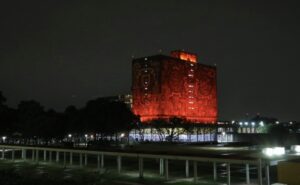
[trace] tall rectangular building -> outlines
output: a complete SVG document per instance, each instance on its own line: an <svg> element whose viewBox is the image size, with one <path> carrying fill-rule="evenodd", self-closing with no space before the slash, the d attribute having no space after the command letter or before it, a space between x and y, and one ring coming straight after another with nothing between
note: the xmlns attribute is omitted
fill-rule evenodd
<svg viewBox="0 0 300 185"><path fill-rule="evenodd" d="M133 59L132 66L132 94L133 102L132 109L134 114L140 116L141 121L150 121L156 119L169 119L173 117L177 117L196 123L215 123L217 120L217 115L218 111L217 106L217 96L216 67L198 63L196 54L180 51L173 51L170 56L158 55Z"/></svg>

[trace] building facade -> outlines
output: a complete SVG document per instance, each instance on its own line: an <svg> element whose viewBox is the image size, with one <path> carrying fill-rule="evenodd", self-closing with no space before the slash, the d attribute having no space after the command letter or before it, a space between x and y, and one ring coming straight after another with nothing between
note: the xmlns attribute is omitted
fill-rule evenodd
<svg viewBox="0 0 300 185"><path fill-rule="evenodd" d="M133 59L132 64L132 97L133 101L132 108L134 114L140 116L141 121L150 121L156 119L169 119L173 117L181 118L194 123L216 123L218 110L217 107L217 80L216 67L198 63L196 54L180 51L173 51L170 56L161 55L157 55L141 58Z"/></svg>

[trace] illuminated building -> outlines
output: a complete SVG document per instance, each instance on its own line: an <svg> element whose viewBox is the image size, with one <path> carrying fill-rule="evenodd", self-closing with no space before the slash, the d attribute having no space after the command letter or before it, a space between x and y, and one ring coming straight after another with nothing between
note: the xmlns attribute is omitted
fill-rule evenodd
<svg viewBox="0 0 300 185"><path fill-rule="evenodd" d="M216 67L197 63L197 56L191 53L180 51L173 51L170 56L158 55L134 59L132 63L132 94L133 102L132 109L134 114L140 116L141 121L149 121L155 119L169 119L173 117L181 118L196 123L216 123L217 119L217 96Z"/></svg>

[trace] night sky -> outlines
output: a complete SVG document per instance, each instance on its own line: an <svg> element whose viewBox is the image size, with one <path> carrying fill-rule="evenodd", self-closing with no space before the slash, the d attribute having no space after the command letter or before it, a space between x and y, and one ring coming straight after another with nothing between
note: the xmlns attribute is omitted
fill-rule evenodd
<svg viewBox="0 0 300 185"><path fill-rule="evenodd" d="M97 97L130 93L131 83L131 64L132 56L139 57L158 54L161 49L163 54L169 54L169 50L182 49L198 54L199 62L212 65L217 64L218 70L218 85L219 119L237 119L245 117L246 112L254 116L258 111L261 115L280 118L278 120L300 120L299 108L300 104L300 79L299 75L300 63L299 56L300 30L298 5L290 1L252 1L174 0L148 1L144 0L126 1L105 1L101 0L95 1L57 0L13 1L0 1L0 90L8 100L7 104L15 108L20 100L26 100L35 99L47 108L53 108L62 112L66 106L72 104L82 108L87 101Z"/></svg>

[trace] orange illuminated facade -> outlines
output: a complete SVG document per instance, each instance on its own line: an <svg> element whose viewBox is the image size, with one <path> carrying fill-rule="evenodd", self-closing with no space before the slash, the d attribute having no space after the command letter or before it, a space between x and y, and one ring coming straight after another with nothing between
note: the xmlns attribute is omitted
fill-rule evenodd
<svg viewBox="0 0 300 185"><path fill-rule="evenodd" d="M155 119L168 119L174 117L181 118L196 123L215 123L217 120L217 92L216 71L216 67L197 63L197 55L181 51L173 51L170 56L161 55L157 55L135 59L132 61L132 96L133 100L132 109L134 114L140 116L142 122L154 120Z"/></svg>

